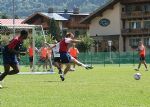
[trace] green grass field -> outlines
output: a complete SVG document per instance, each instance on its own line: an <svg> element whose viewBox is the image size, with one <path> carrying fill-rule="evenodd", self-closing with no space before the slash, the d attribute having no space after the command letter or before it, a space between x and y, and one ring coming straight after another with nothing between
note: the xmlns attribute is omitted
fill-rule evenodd
<svg viewBox="0 0 150 107"><path fill-rule="evenodd" d="M78 66L77 71L68 73L64 82L60 81L58 74L38 75L21 75L7 76L3 83L4 88L0 90L0 107L150 107L150 71L145 72L143 66L140 72L142 76L141 80L134 80L133 75L135 72L133 69L132 65L125 65L120 67L111 65L104 67L101 65L95 65L94 70L86 70ZM21 68L24 69L26 68Z"/></svg>

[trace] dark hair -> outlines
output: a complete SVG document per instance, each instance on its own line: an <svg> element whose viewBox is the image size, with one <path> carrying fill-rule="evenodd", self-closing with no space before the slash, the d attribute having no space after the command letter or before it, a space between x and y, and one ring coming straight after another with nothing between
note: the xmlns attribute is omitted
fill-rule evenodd
<svg viewBox="0 0 150 107"><path fill-rule="evenodd" d="M27 36L28 34L29 33L25 30L22 30L20 33L21 36Z"/></svg>

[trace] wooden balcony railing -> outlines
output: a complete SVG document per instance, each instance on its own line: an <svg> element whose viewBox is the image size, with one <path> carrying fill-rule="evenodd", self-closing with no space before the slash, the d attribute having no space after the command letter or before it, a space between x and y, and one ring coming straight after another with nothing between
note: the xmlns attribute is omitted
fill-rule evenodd
<svg viewBox="0 0 150 107"><path fill-rule="evenodd" d="M150 2L150 0L122 0L121 3L124 4L137 3L141 3Z"/></svg>
<svg viewBox="0 0 150 107"><path fill-rule="evenodd" d="M150 12L146 11L148 12L137 11L135 12L122 12L121 17L123 19L138 19L136 18L141 19L146 18L150 18Z"/></svg>
<svg viewBox="0 0 150 107"><path fill-rule="evenodd" d="M139 29L122 29L122 35L126 36L129 35L127 36L134 35L149 35L150 33L150 28L143 28Z"/></svg>

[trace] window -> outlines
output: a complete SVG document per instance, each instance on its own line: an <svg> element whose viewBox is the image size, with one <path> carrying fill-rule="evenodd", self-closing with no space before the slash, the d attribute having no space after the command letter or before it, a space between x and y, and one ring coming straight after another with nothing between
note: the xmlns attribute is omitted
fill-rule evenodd
<svg viewBox="0 0 150 107"><path fill-rule="evenodd" d="M135 5L133 10L136 11L142 11L142 5Z"/></svg>
<svg viewBox="0 0 150 107"><path fill-rule="evenodd" d="M139 41L141 41L141 39L139 38L130 38L129 41L129 46L133 47L138 46Z"/></svg>
<svg viewBox="0 0 150 107"><path fill-rule="evenodd" d="M145 4L144 7L144 11L146 12L150 12L150 4Z"/></svg>
<svg viewBox="0 0 150 107"><path fill-rule="evenodd" d="M148 21L144 21L144 28L149 28L150 30L150 20L146 20Z"/></svg>
<svg viewBox="0 0 150 107"><path fill-rule="evenodd" d="M126 12L132 12L132 6L131 5L127 5L126 8Z"/></svg>
<svg viewBox="0 0 150 107"><path fill-rule="evenodd" d="M150 46L150 38L144 38L144 45L146 46Z"/></svg>
<svg viewBox="0 0 150 107"><path fill-rule="evenodd" d="M141 22L139 21L131 21L133 22L129 22L129 28L132 29L140 29L141 27Z"/></svg>

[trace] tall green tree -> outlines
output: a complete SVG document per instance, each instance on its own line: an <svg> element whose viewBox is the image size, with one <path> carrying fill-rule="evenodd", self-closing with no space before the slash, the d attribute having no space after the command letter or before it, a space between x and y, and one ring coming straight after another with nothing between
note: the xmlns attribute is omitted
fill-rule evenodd
<svg viewBox="0 0 150 107"><path fill-rule="evenodd" d="M59 40L61 39L61 33L59 25L57 21L53 19L51 19L49 23L49 33L51 34L54 39Z"/></svg>
<svg viewBox="0 0 150 107"><path fill-rule="evenodd" d="M94 40L88 35L81 35L80 34L79 39L82 40L77 46L79 50L79 51L84 52L85 52L89 51L91 47L93 44Z"/></svg>

